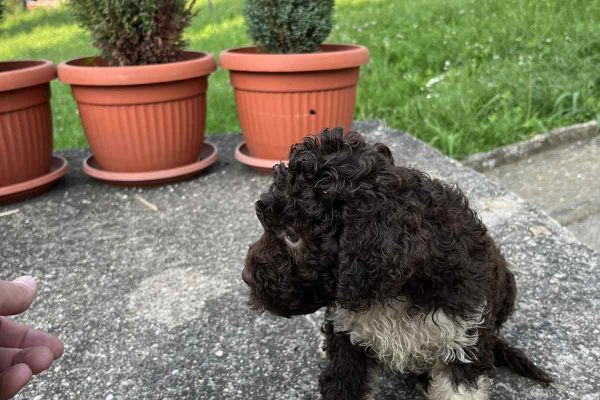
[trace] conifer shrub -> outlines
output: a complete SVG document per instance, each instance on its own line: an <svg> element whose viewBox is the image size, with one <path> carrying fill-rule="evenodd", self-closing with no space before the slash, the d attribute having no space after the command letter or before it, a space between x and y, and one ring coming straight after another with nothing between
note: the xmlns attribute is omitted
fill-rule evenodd
<svg viewBox="0 0 600 400"><path fill-rule="evenodd" d="M74 15L79 24L90 32L94 42L94 46L100 50L101 56L109 65L116 66L157 64L181 60L186 43L183 37L184 28L188 27L194 14L192 10L195 0L188 2L184 0L70 0L69 4Z"/></svg>
<svg viewBox="0 0 600 400"><path fill-rule="evenodd" d="M244 15L248 32L254 42L260 50L270 53L305 53L316 52L329 35L331 30L334 0L246 0L244 6Z"/></svg>

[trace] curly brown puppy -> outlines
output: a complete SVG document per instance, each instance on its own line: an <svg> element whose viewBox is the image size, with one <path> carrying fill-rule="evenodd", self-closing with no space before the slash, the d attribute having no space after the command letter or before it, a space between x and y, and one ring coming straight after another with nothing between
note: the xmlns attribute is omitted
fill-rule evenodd
<svg viewBox="0 0 600 400"><path fill-rule="evenodd" d="M250 304L252 308L286 317L310 313L327 306L323 330L329 363L320 375L320 390L324 399L364 399L371 391L372 370L381 366L403 373L425 374L429 377L427 395L432 400L479 400L488 398L488 390L496 366L505 365L523 375L545 383L552 379L528 359L523 352L509 345L496 334L513 310L516 292L514 276L477 214L469 208L467 199L459 189L413 169L395 166L391 152L384 144L367 145L359 134L335 129L304 140L291 149L288 168L283 163L275 167L273 183L256 204L257 215L264 228L263 236L250 247L242 277L250 288Z"/></svg>

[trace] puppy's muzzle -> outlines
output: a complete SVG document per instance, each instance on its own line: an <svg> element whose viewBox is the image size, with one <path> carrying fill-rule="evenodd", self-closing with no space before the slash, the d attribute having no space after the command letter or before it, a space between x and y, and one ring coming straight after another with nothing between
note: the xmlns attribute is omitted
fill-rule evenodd
<svg viewBox="0 0 600 400"><path fill-rule="evenodd" d="M242 272L242 279L248 286L252 286L252 279L251 274L245 266Z"/></svg>

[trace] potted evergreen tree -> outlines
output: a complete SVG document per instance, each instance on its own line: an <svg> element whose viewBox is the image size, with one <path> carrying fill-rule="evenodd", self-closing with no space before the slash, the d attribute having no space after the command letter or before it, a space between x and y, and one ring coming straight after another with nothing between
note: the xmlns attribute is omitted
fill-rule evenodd
<svg viewBox="0 0 600 400"><path fill-rule="evenodd" d="M216 160L216 150L212 145L204 144L207 76L217 68L211 54L184 50L183 30L189 25L194 14L192 7L195 1L177 0L148 0L126 1L98 0L71 0L69 4L78 22L90 31L95 45L100 50L101 56L75 59L58 65L59 80L71 85L73 95L77 103L82 124L93 155L84 162L84 172L97 178L124 184L142 184L186 177L205 168Z"/></svg>
<svg viewBox="0 0 600 400"><path fill-rule="evenodd" d="M56 76L56 68L50 61L40 60L0 61L0 204L16 201L41 192L46 189L66 172L67 162L64 158L52 155L53 144L50 99L50 83Z"/></svg>
<svg viewBox="0 0 600 400"><path fill-rule="evenodd" d="M230 80L234 89L238 118L245 142L237 147L236 158L244 163L255 167L269 169L275 164L287 157L291 145L299 141L302 137L319 132L323 129L340 126L348 130L352 122L360 66L368 62L368 49L358 45L322 44L328 36L332 27L333 0L245 0L244 12L247 29L256 46L223 51L220 56L220 65L230 71Z"/></svg>

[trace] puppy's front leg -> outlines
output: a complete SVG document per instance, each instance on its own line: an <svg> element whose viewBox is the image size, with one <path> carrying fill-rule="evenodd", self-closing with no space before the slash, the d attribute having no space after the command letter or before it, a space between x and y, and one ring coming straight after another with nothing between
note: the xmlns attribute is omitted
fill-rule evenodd
<svg viewBox="0 0 600 400"><path fill-rule="evenodd" d="M350 341L349 335L344 332L335 332L332 323L326 321L321 329L325 336L324 349L329 359L329 364L322 372L319 379L321 396L323 400L361 400L366 399L370 392L369 381L369 371L373 366L373 362L365 351L353 345Z"/></svg>
<svg viewBox="0 0 600 400"><path fill-rule="evenodd" d="M468 364L457 362L448 365L438 362L434 366L431 372L431 379L428 390L427 397L430 400L488 400L489 396L489 388L492 380L484 374L477 372L477 368L472 364Z"/></svg>

